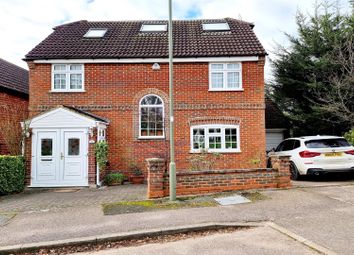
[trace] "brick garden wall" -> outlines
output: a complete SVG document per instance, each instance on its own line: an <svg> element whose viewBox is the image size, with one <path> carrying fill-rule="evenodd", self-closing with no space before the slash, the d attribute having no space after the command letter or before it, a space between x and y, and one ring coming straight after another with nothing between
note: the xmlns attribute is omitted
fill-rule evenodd
<svg viewBox="0 0 354 255"><path fill-rule="evenodd" d="M181 171L176 173L177 181L176 191L177 195L194 195L217 192L239 190L267 188L285 188L290 187L289 157L285 156L271 158L273 168L244 169L228 170L187 171ZM153 158L151 159L147 159L148 185L147 198L161 198L169 195L169 177L166 162L164 159Z"/></svg>
<svg viewBox="0 0 354 255"><path fill-rule="evenodd" d="M1 121L0 127L3 125L8 125L13 126L14 129L21 129L20 122L27 118L28 114L28 99L23 95L19 93L13 92L8 92L0 91L0 123ZM10 153L9 149L6 144L4 138L7 134L4 133L4 129L0 128L0 155L6 154Z"/></svg>
<svg viewBox="0 0 354 255"><path fill-rule="evenodd" d="M109 119L110 123L107 130L107 138L109 145L109 170L120 170L129 175L129 164L135 162L144 170L145 158L158 157L168 158L169 147L168 84L168 64L160 64L161 70L152 70L152 64L85 64L85 92L75 93L51 93L51 64L36 64L30 62L30 115L32 116L58 105L68 105L80 108ZM227 153L222 159L215 162L214 169L235 169L252 167L251 159L261 159L260 167L265 167L264 80L263 72L264 68L264 61L263 57L257 62L242 62L242 75L244 92L209 92L209 63L178 63L174 64L175 104L175 127L176 161L177 169L189 169L190 146L190 125L197 120L199 124L206 123L213 123L226 124L232 119L240 124L241 146L241 153ZM163 100L165 105L165 128L166 138L159 140L144 140L138 139L138 108L139 100L145 95L150 93L158 94Z"/></svg>

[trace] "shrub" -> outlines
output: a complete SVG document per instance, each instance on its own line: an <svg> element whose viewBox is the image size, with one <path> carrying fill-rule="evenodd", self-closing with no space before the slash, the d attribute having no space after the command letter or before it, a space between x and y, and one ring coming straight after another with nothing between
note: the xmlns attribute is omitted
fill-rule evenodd
<svg viewBox="0 0 354 255"><path fill-rule="evenodd" d="M129 168L130 172L132 172L134 176L142 176L143 174L143 173L140 167L135 163L130 163Z"/></svg>
<svg viewBox="0 0 354 255"><path fill-rule="evenodd" d="M101 171L104 171L108 162L108 145L106 141L101 141L95 144L95 154L97 162Z"/></svg>
<svg viewBox="0 0 354 255"><path fill-rule="evenodd" d="M25 167L24 160L22 156L0 156L0 195L10 194L23 191L25 184Z"/></svg>
<svg viewBox="0 0 354 255"><path fill-rule="evenodd" d="M124 174L120 173L110 173L105 176L105 182L107 185L111 185L122 184L125 178Z"/></svg>
<svg viewBox="0 0 354 255"><path fill-rule="evenodd" d="M351 129L351 130L345 133L344 136L349 143L351 143L354 147L354 129Z"/></svg>

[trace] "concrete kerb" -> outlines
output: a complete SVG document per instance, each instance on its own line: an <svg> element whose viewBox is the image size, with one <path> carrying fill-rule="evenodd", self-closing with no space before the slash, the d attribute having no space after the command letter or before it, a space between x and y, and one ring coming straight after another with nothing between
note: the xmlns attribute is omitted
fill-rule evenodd
<svg viewBox="0 0 354 255"><path fill-rule="evenodd" d="M28 252L37 250L45 248L57 248L65 246L80 245L113 241L119 241L137 239L148 237L160 236L164 235L184 233L192 231L198 231L215 229L219 229L229 227L254 227L263 226L263 223L246 223L224 222L209 222L206 223L190 225L174 227L159 229L154 229L143 231L135 231L119 233L108 234L96 236L91 236L87 237L66 239L57 241L53 241L33 243L9 246L1 247L0 250L0 254L11 254L21 252Z"/></svg>
<svg viewBox="0 0 354 255"><path fill-rule="evenodd" d="M208 222L206 223L165 228L161 229L161 228L142 231L135 231L102 235L68 239L63 240L33 243L1 247L0 250L0 254L11 254L21 252L30 252L45 248L57 248L65 246L80 245L113 241L119 241L137 239L141 239L147 237L153 237L174 234L178 234L193 231L201 231L231 227L263 227L267 226L285 235L322 254L334 255L337 254L300 236L272 222Z"/></svg>
<svg viewBox="0 0 354 255"><path fill-rule="evenodd" d="M270 227L275 230L297 241L321 254L331 255L335 255L338 254L330 250L325 247L319 245L300 236L278 225L273 222L266 222L265 225Z"/></svg>

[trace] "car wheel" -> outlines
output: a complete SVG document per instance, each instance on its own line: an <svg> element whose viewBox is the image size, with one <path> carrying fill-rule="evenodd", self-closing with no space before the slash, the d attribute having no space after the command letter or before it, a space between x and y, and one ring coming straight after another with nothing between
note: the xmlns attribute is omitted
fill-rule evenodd
<svg viewBox="0 0 354 255"><path fill-rule="evenodd" d="M298 180L300 177L300 175L296 166L292 161L290 164L290 179L293 180Z"/></svg>

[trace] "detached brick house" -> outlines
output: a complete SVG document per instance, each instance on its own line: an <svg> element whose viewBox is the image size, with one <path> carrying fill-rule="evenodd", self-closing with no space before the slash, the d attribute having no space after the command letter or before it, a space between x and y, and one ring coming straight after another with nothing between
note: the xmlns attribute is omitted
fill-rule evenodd
<svg viewBox="0 0 354 255"><path fill-rule="evenodd" d="M101 176L96 166L93 148L95 142L106 139L109 146L109 171L122 171L130 176L129 165L134 163L144 169L146 158L156 157L168 159L169 147L168 48L167 21L134 21L100 22L79 21L55 27L50 35L25 56L30 72L30 135L26 149L28 163L28 185L35 187L66 186L84 186L99 183ZM173 22L174 49L175 143L177 171L188 171L191 167L191 158L206 149L215 169L242 169L252 167L252 160L260 158L260 167L265 167L265 125L264 66L266 53L253 31L253 24L230 18L207 20L179 20ZM214 153L221 153L220 159L215 160Z"/></svg>
<svg viewBox="0 0 354 255"><path fill-rule="evenodd" d="M7 129L12 129L16 131L20 131L20 122L27 118L28 112L28 71L20 67L0 58L0 155L12 153L16 153L9 148L7 144L13 144L19 141L20 137L17 137L17 141L8 138L9 134L6 134ZM11 125L18 125L18 127L11 128ZM11 133L15 135L17 133Z"/></svg>

